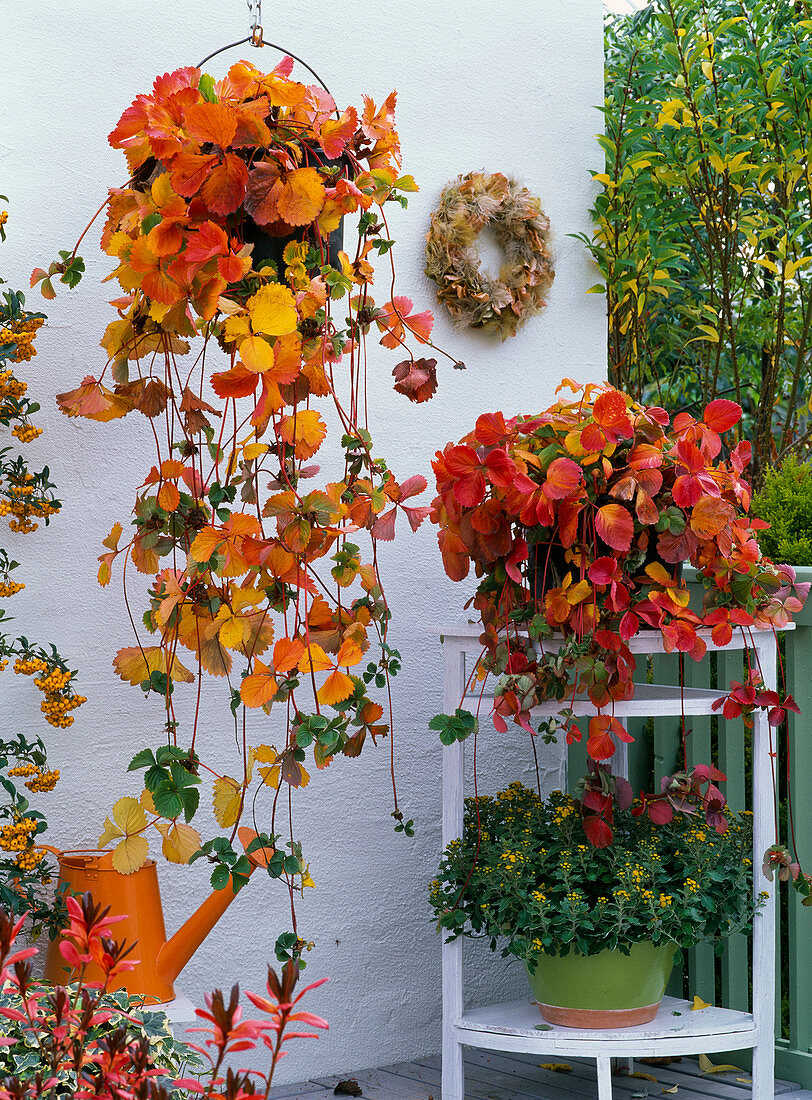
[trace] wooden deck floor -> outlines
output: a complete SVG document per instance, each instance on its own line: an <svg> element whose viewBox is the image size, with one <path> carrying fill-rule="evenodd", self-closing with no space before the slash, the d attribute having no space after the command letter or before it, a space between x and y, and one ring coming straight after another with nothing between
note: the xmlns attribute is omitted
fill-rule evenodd
<svg viewBox="0 0 812 1100"><path fill-rule="evenodd" d="M565 1064L571 1068L557 1071L543 1068L545 1064L539 1057L469 1049L465 1056L466 1100L595 1100L597 1089L594 1061L571 1059ZM296 1085L278 1086L271 1091L272 1100L325 1100L336 1095L353 1095L352 1090L335 1091L340 1082L354 1080L367 1100L441 1100L440 1058L436 1056L377 1069L313 1080ZM747 1072L716 1074L702 1073L695 1058L684 1058L666 1065L634 1064L635 1073L652 1075L655 1081L639 1076L616 1075L613 1083L617 1100L651 1100L673 1094L675 1100L751 1100L750 1076ZM783 1100L812 1100L812 1094L789 1082L776 1080L775 1094ZM735 1054L714 1058L717 1064L736 1061Z"/></svg>

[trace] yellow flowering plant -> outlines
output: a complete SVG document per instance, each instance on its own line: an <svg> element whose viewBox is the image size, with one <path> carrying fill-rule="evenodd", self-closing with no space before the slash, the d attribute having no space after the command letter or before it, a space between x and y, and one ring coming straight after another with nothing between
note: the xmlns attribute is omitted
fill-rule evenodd
<svg viewBox="0 0 812 1100"><path fill-rule="evenodd" d="M734 813L724 806L723 821L709 827L696 806L679 799L683 807L667 822L656 822L639 801L615 806L613 844L600 849L590 844L584 830L584 806L580 799L556 791L547 800L517 782L495 795L467 800L463 836L448 845L429 894L439 928L454 938L460 935L489 938L493 950L502 943L502 956L515 956L533 966L538 953L593 955L607 948L628 949L631 944L646 941L688 949L705 940L719 944L724 937L750 926L755 906L752 884L752 822L750 813Z"/></svg>

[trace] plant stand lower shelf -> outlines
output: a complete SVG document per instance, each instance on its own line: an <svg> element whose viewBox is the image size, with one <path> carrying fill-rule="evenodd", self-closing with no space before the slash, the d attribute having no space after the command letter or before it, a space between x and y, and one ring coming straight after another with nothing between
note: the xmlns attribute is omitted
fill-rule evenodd
<svg viewBox="0 0 812 1100"><path fill-rule="evenodd" d="M665 997L655 1019L646 1025L608 1030L583 1030L546 1024L530 997L472 1010L464 1009L463 939L443 943L443 1029L442 1100L464 1100L463 1047L546 1056L596 1058L599 1100L612 1100L612 1058L654 1057L753 1049L752 1100L774 1100L775 899L773 886L758 874L762 856L773 841L773 785L770 730L763 711L753 714L752 805L754 818L753 861L756 877L754 888L768 898L754 917L752 1013L714 1007L693 1011L692 1002ZM444 711L452 714L463 698L471 666L481 652L478 626L467 625L438 629L443 645L444 681ZM661 716L710 713L715 691L681 692L643 683L637 687L634 700L617 704L614 712L618 718L639 714ZM464 804L464 742L457 742L443 750L443 846L462 835ZM746 641L737 636L725 649L750 648L762 671L766 688L775 688L777 642L772 631L751 630ZM662 636L654 630L633 638L636 654L663 654ZM578 701L575 714L595 713L589 702ZM556 712L558 703L537 708L538 715ZM708 631L700 631L710 651L716 649Z"/></svg>
<svg viewBox="0 0 812 1100"><path fill-rule="evenodd" d="M464 1045L482 1048L545 1055L567 1055L573 1057L603 1056L604 1051L611 1045L611 1057L651 1057L703 1053L752 1047L757 1036L754 1017L748 1013L714 1007L693 1011L692 1002L665 996L656 1017L648 1024L609 1031L577 1029L546 1024L532 1000L522 999L466 1012L455 1024L458 1041Z"/></svg>

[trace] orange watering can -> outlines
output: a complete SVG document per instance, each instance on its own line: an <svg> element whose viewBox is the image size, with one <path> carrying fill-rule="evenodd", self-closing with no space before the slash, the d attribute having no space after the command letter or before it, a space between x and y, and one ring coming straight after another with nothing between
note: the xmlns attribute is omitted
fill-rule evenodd
<svg viewBox="0 0 812 1100"><path fill-rule="evenodd" d="M110 909L110 915L126 917L110 930L116 940L136 944L131 957L140 960L134 969L122 973L110 988L125 988L129 994L143 996L152 1003L170 1002L175 996L173 982L236 896L231 882L222 890L214 891L171 938L167 941L155 861L149 860L136 872L125 876L112 867L112 851L77 850L62 852L51 849L59 858L60 880L71 894L91 893L95 902ZM74 976L59 950L60 939L50 942L46 958L45 979L63 985ZM259 866L267 866L272 852L266 848L247 856L251 864L249 875ZM258 835L250 828L240 827L239 836L244 848ZM85 972L88 981L100 981L103 973L91 964Z"/></svg>

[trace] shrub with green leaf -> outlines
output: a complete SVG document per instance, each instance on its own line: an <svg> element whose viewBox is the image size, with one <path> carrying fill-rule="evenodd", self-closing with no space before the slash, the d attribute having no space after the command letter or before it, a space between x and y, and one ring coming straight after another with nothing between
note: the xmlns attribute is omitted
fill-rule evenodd
<svg viewBox="0 0 812 1100"><path fill-rule="evenodd" d="M96 1007L107 1019L90 1027L85 1037L88 1046L102 1042L118 1029L122 1029L124 1047L147 1039L149 1046L149 1058L152 1068L160 1070L165 1084L203 1066L201 1058L188 1044L174 1038L168 1018L163 1010L143 1007L142 998L130 996L122 989L102 994ZM31 1027L24 1015L24 999L17 990L6 988L0 992L0 1010L3 1016L3 1037L11 1042L0 1045L0 1081L12 1078L22 1087L32 1083L38 1073L47 1080L50 1074L50 1066L41 1033ZM77 1089L77 1076L73 1069L64 1064L59 1068L53 1088L47 1094L56 1098L74 1096ZM181 1100L188 1095L187 1091L174 1089L169 1094L170 1100ZM66 987L70 993L76 987Z"/></svg>
<svg viewBox="0 0 812 1100"><path fill-rule="evenodd" d="M770 528L759 533L758 541L764 554L776 561L786 562L795 566L812 566L812 461L800 461L790 456L779 467L768 470L761 489L754 495L751 510L754 515L770 524Z"/></svg>

